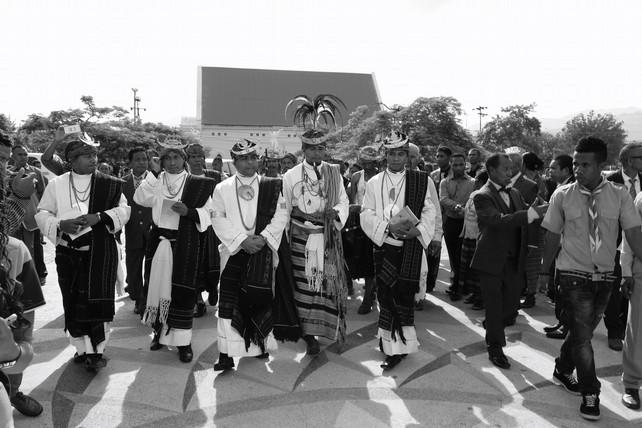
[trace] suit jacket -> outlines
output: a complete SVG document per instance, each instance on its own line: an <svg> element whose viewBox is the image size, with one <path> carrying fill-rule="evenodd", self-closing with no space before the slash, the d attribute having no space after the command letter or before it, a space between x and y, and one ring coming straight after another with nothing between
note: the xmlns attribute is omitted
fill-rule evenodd
<svg viewBox="0 0 642 428"><path fill-rule="evenodd" d="M135 249L140 249L145 248L146 238L152 226L152 208L144 207L135 202L133 197L135 190L133 176L134 175L130 174L123 178L125 182L123 186L123 192L131 208L130 218L125 227L126 241L126 248Z"/></svg>
<svg viewBox="0 0 642 428"><path fill-rule="evenodd" d="M514 187L510 189L510 198L517 211L511 213L510 207L505 204L495 186L489 181L476 193L473 199L478 218L479 232L476 249L471 264L472 268L485 273L501 276L507 259L511 243L518 237L520 241L518 252L518 268L520 272L524 270L527 250L527 231L528 219L527 208L518 191Z"/></svg>
<svg viewBox="0 0 642 428"><path fill-rule="evenodd" d="M621 169L607 176L606 179L609 181L623 185L625 185L622 171ZM622 231L620 226L618 233L617 243L620 244L622 239ZM642 173L638 173L638 183L640 183L642 189ZM616 256L617 265L619 265L619 257ZM619 254L619 249L618 252Z"/></svg>
<svg viewBox="0 0 642 428"><path fill-rule="evenodd" d="M519 191L524 201L529 205L535 200L539 192L538 186L536 182L527 177L522 173L518 178L515 183L512 187Z"/></svg>

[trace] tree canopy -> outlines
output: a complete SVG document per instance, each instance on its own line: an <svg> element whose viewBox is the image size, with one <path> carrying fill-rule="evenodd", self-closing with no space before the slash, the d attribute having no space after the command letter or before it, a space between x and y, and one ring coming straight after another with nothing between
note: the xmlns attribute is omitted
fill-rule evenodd
<svg viewBox="0 0 642 428"><path fill-rule="evenodd" d="M566 123L560 134L561 139L565 141L571 147L575 145L580 138L587 136L592 136L600 138L607 144L608 152L607 162L613 163L617 160L619 152L623 146L626 140L627 134L623 127L623 122L617 120L611 113L598 113L591 111L586 114L582 113L575 116Z"/></svg>
<svg viewBox="0 0 642 428"><path fill-rule="evenodd" d="M533 114L536 105L534 103L527 105L514 105L505 107L501 109L501 114L497 115L484 126L479 136L479 141L482 146L490 151L502 151L507 148L513 146L517 146L529 151L541 154L541 123Z"/></svg>

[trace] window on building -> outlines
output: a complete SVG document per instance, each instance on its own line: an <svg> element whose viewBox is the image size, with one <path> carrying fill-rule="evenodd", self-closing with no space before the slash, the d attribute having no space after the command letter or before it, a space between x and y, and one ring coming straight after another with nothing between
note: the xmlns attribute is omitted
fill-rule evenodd
<svg viewBox="0 0 642 428"><path fill-rule="evenodd" d="M265 137L265 133L263 133L262 136Z"/></svg>
<svg viewBox="0 0 642 428"><path fill-rule="evenodd" d="M224 133L224 136L227 136L227 133Z"/></svg>

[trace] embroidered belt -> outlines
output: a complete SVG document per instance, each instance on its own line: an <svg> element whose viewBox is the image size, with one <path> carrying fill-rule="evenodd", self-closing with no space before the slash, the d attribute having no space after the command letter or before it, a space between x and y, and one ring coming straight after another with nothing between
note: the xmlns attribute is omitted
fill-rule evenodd
<svg viewBox="0 0 642 428"><path fill-rule="evenodd" d="M561 275L571 276L579 278L594 282L603 281L615 281L616 277L613 272L593 272L591 273L578 270L560 270L557 272Z"/></svg>

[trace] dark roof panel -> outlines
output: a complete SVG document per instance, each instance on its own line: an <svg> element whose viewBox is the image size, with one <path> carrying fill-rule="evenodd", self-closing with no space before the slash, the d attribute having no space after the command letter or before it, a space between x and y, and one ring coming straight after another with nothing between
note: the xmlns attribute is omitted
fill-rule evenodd
<svg viewBox="0 0 642 428"><path fill-rule="evenodd" d="M379 99L373 74L317 72L206 67L199 67L199 94L198 107L202 125L292 126L291 117L285 120L284 109L288 101L296 95L306 95L311 98L321 94L332 94L341 98L348 108L346 112L342 112L344 125L347 121L349 113L361 105L368 105L371 110L379 110Z"/></svg>

